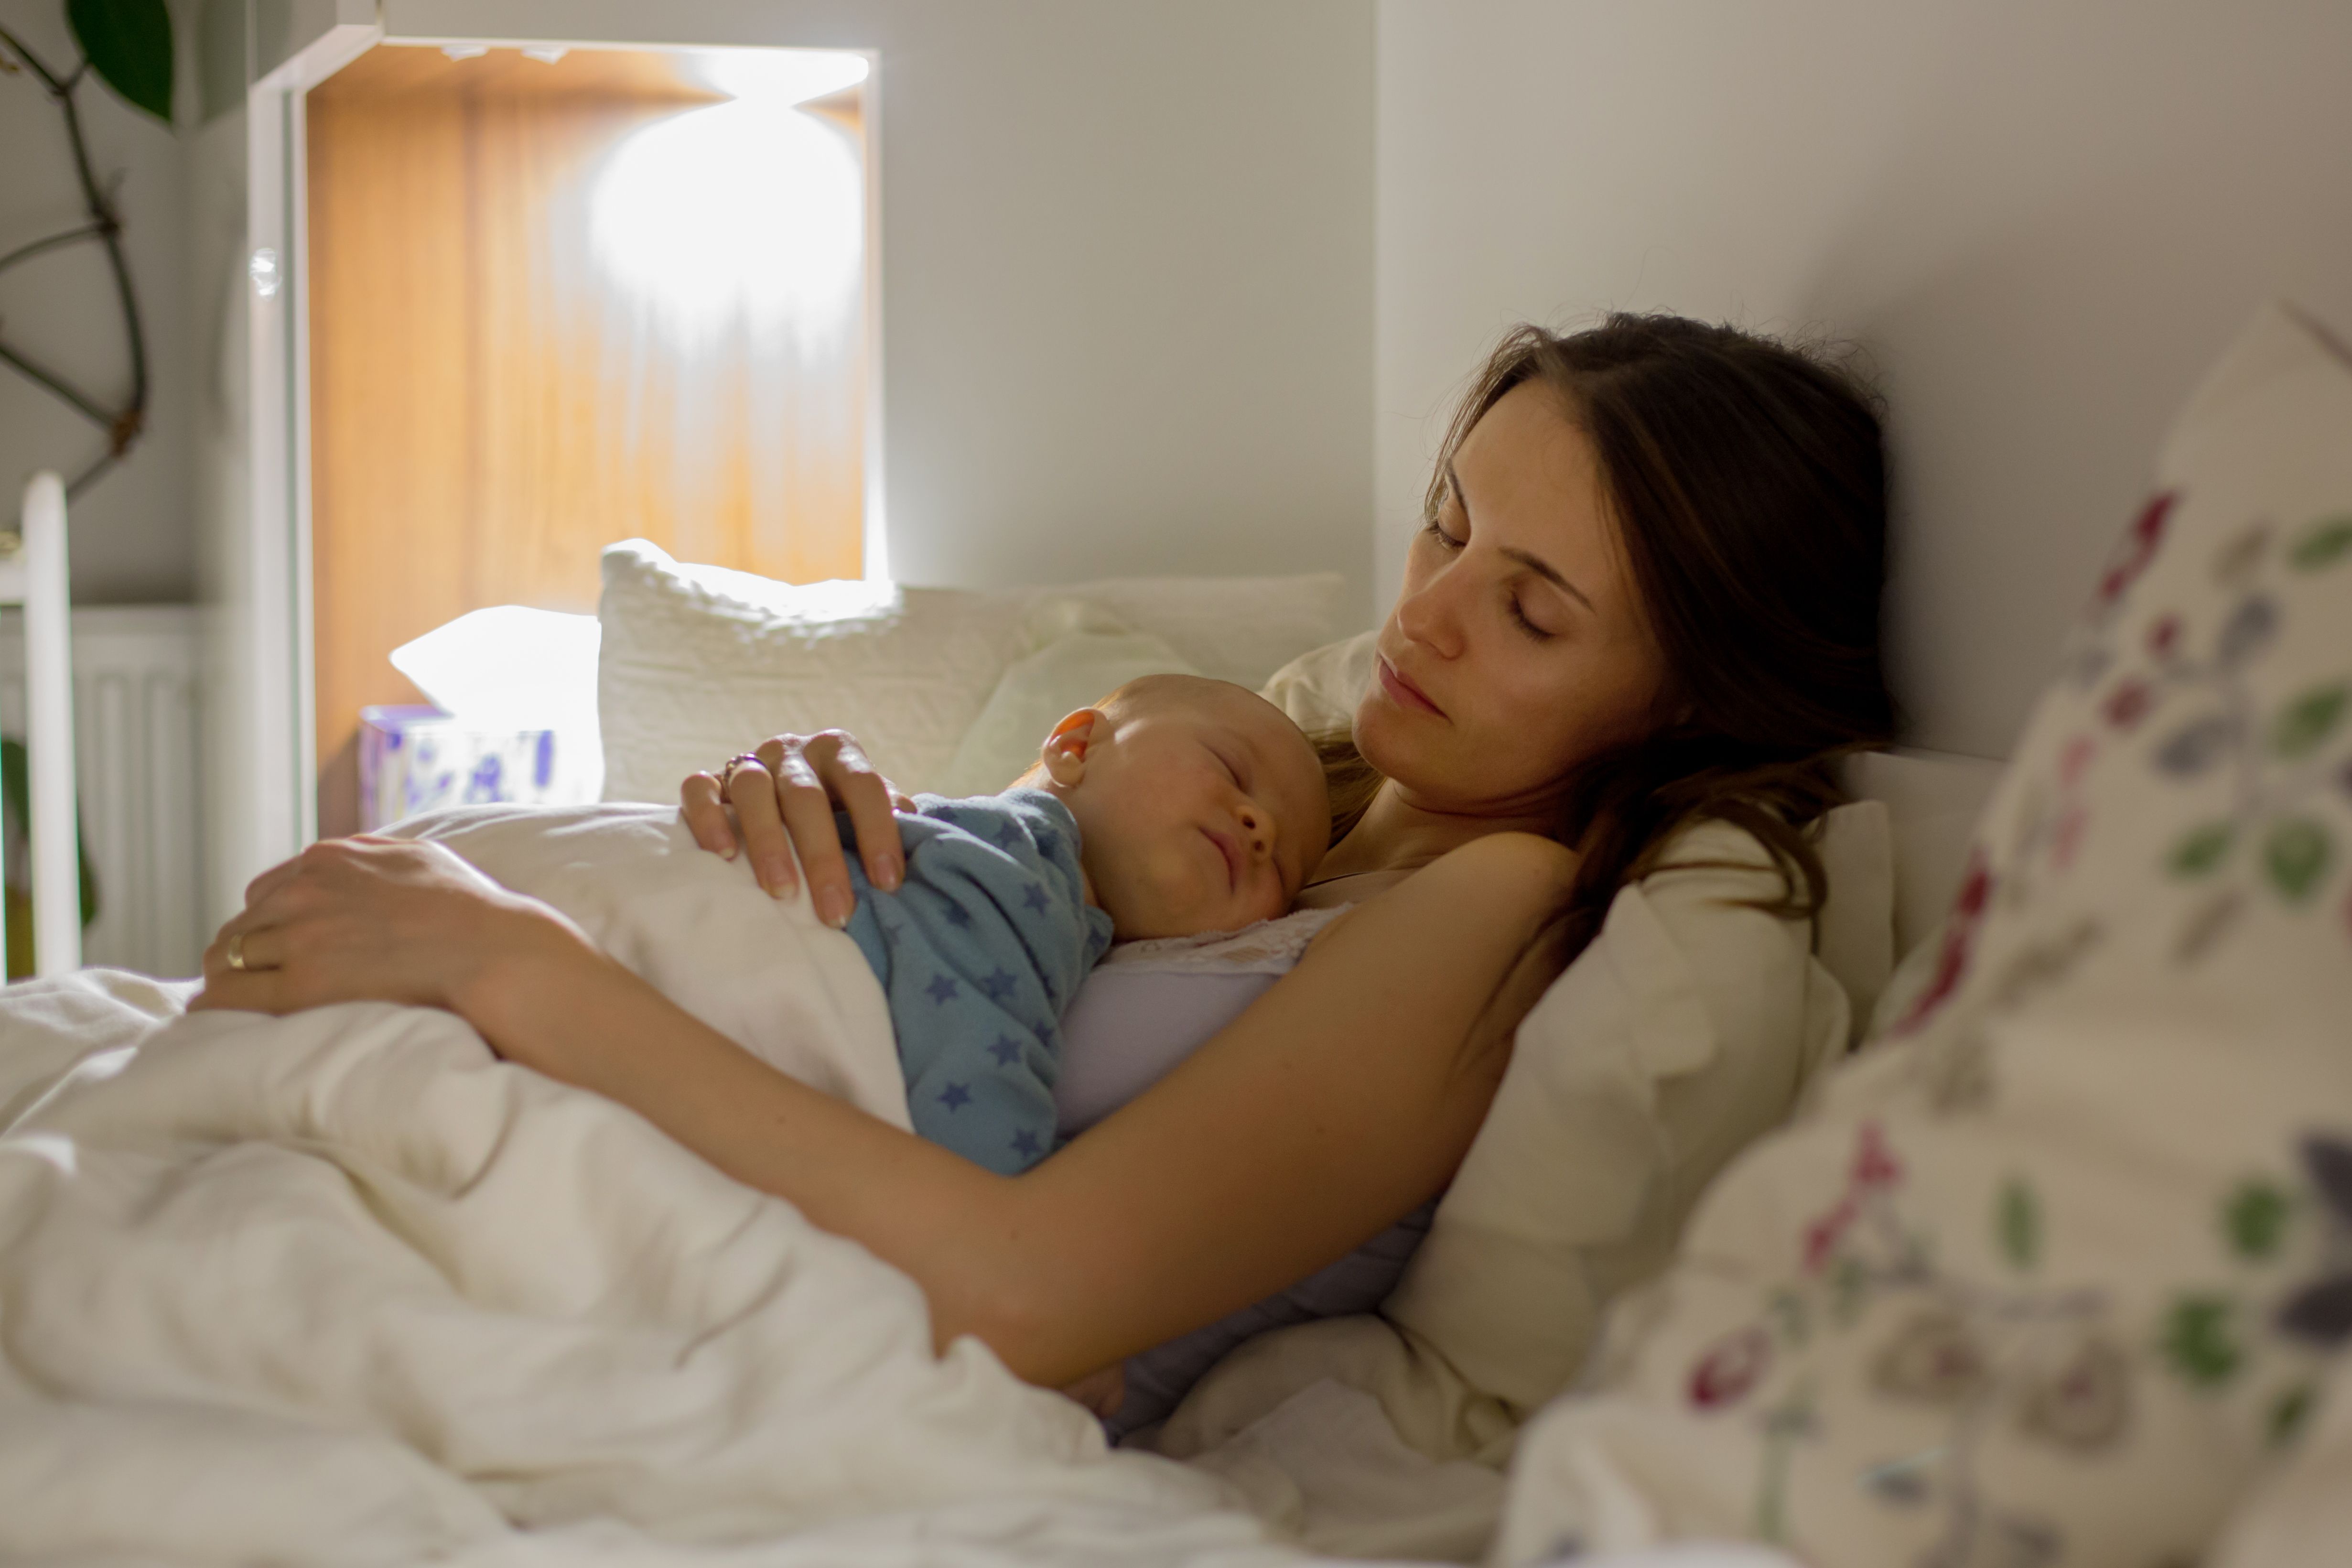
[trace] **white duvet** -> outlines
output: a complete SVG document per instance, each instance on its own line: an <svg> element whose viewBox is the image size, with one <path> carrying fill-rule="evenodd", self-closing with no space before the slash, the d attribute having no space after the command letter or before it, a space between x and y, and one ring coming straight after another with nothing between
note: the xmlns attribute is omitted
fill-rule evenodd
<svg viewBox="0 0 2352 1568"><path fill-rule="evenodd" d="M623 1108L495 1060L467 1026L446 1014L375 1005L339 1006L278 1020L232 1013L173 1017L176 996L139 978L94 973L0 995L0 1556L380 1563L511 1551L520 1531L566 1531L567 1556L643 1557L653 1545L772 1542L847 1521L890 1562L925 1540L1000 1546L1022 1559L1090 1560L1108 1529L1139 1560L1173 1561L1255 1540L1207 1480L1169 1462L1107 1452L1093 1421L1074 1404L1020 1384L973 1341L933 1356L924 1304L908 1279L704 1164Z"/></svg>

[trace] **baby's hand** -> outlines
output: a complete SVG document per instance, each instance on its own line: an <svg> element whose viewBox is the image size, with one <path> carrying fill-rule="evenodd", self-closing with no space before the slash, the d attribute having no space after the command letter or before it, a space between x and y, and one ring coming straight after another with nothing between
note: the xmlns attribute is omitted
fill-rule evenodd
<svg viewBox="0 0 2352 1568"><path fill-rule="evenodd" d="M1114 1364L1078 1380L1062 1389L1065 1395L1086 1406L1099 1418L1108 1419L1115 1415L1124 1402L1124 1363Z"/></svg>

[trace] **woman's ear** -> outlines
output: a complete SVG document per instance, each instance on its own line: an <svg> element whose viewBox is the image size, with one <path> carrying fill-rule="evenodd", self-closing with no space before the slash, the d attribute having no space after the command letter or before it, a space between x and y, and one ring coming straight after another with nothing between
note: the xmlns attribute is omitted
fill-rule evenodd
<svg viewBox="0 0 2352 1568"><path fill-rule="evenodd" d="M1053 783L1064 788L1075 787L1083 780L1087 752L1097 722L1104 717L1098 710L1089 708L1074 711L1060 721L1049 734L1041 750L1041 761Z"/></svg>

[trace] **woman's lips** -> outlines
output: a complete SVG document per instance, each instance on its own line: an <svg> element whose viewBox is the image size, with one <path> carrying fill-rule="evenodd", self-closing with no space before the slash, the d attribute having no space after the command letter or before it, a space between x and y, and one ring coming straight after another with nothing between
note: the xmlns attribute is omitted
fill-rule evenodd
<svg viewBox="0 0 2352 1568"><path fill-rule="evenodd" d="M1444 711L1428 696L1394 668L1384 656L1376 656L1376 668L1381 684L1391 700L1402 706L1421 709L1439 717L1445 717Z"/></svg>
<svg viewBox="0 0 2352 1568"><path fill-rule="evenodd" d="M1229 890L1237 890L1241 861L1237 845L1227 837L1204 828L1203 833L1214 845L1224 859L1228 870Z"/></svg>

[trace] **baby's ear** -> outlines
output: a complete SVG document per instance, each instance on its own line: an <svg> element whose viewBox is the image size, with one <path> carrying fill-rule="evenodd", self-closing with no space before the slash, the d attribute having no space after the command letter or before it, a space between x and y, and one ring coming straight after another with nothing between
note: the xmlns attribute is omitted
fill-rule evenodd
<svg viewBox="0 0 2352 1568"><path fill-rule="evenodd" d="M1040 752L1043 764L1054 784L1065 788L1076 787L1083 779L1087 754L1097 723L1104 718L1099 710L1090 708L1074 711L1061 720L1048 735Z"/></svg>

